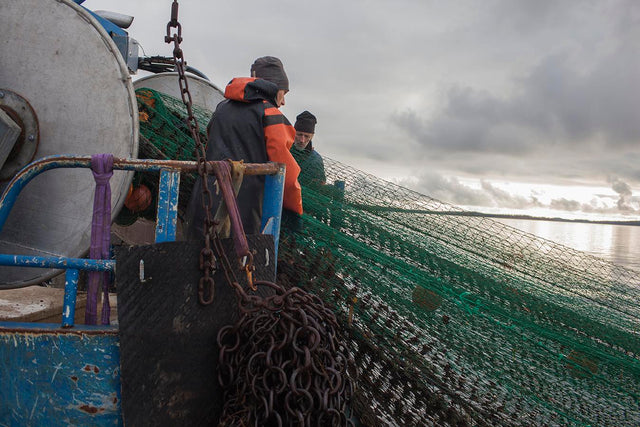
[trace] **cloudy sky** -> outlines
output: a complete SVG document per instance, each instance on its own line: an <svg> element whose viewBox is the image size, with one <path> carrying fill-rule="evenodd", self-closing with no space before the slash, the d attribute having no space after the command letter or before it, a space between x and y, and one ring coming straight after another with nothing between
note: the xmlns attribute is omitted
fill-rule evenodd
<svg viewBox="0 0 640 427"><path fill-rule="evenodd" d="M292 1L182 0L178 16L183 28L183 48L188 64L206 73L213 83L223 88L232 77L248 75L250 65L257 56L272 55L282 58L292 86L282 110L293 123L297 114L306 108L319 117L314 144L321 154L453 204L482 207L486 210L519 209L611 216L622 214L628 219L640 218L640 0L454 0L448 1L412 0ZM171 49L163 40L170 15L171 0L86 0L83 5L91 10L108 10L135 16L128 33L140 43L146 55L171 55Z"/></svg>

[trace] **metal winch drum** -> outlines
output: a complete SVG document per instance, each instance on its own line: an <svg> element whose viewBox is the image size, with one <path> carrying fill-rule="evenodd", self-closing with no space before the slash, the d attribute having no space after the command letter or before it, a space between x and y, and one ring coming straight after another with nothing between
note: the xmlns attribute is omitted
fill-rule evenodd
<svg viewBox="0 0 640 427"><path fill-rule="evenodd" d="M101 153L112 153L116 158L138 157L138 115L133 84L127 67L116 45L100 24L82 7L69 0L1 0L0 5L0 55L2 59L0 72L0 192L15 173L34 159L57 154L91 155ZM0 235L0 254L81 257L89 250L92 212L95 182L89 169L58 169L41 174L28 184L20 195ZM0 267L0 288L19 287L39 283L57 274L56 270ZM116 215L124 202L131 179L131 173L115 171L111 180L112 196L112 216Z"/></svg>
<svg viewBox="0 0 640 427"><path fill-rule="evenodd" d="M224 100L224 94L216 85L205 79L189 73L188 78L189 91L192 97L193 104L212 112L215 111L217 104ZM166 72L147 76L135 80L133 84L135 89L148 88L156 91L176 98L181 99L178 72ZM208 125L206 123L199 123L200 127Z"/></svg>

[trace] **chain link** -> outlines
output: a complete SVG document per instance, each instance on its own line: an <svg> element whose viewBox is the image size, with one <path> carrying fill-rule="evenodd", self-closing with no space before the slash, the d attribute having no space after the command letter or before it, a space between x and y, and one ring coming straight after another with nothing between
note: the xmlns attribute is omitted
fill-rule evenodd
<svg viewBox="0 0 640 427"><path fill-rule="evenodd" d="M272 295L264 297L247 294L238 283L234 283L239 299L240 320L235 324L222 328L218 334L219 356L219 381L225 390L224 408L219 426L277 425L282 426L353 426L349 405L354 392L355 364L345 346L336 317L318 297L296 287L288 290L274 283L261 281L255 284L271 289Z"/></svg>
<svg viewBox="0 0 640 427"><path fill-rule="evenodd" d="M354 426L347 415L354 388L351 378L355 378L355 365L345 348L335 316L319 298L298 288L286 289L272 282L254 282L252 278L253 260L249 252L244 268L250 289L255 292L257 284L271 288L273 294L267 297L247 294L239 283L223 248L222 243L214 229L216 224L211 211L213 202L207 179L206 147L200 140L198 124L192 110L192 100L185 74L186 61L180 46L182 29L178 19L178 1L174 0L164 42L174 44L173 57L178 74L182 100L187 109L189 128L196 144L198 169L202 182L202 206L205 212L204 236L205 244L199 260L203 275L199 282L198 295L200 304L207 305L212 303L215 297L213 274L217 267L216 254L228 282L235 288L241 317L236 324L222 328L218 334L219 356L219 380L226 390L223 412L220 422L221 426L254 425L292 425L296 423L301 426ZM172 27L177 30L171 35Z"/></svg>
<svg viewBox="0 0 640 427"><path fill-rule="evenodd" d="M174 43L173 58L178 75L181 98L187 110L187 124L195 143L198 166L197 170L202 182L202 207L205 213L203 232L204 246L200 254L200 267L203 272L203 276L199 282L198 291L199 303L207 306L213 302L215 294L213 275L216 268L216 259L211 247L212 241L218 237L214 235L215 222L212 213L213 200L211 191L208 187L208 173L206 161L206 145L201 142L199 126L193 111L193 102L185 73L186 63L180 44L182 40L182 27L178 20L178 1L174 0L171 9L171 19L167 25L165 40L167 44ZM172 29L177 29L172 35Z"/></svg>

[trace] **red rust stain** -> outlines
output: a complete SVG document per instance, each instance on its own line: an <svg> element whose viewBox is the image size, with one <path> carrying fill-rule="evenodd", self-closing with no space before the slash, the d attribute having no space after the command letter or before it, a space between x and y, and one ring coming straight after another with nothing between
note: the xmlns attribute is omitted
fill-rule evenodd
<svg viewBox="0 0 640 427"><path fill-rule="evenodd" d="M70 378L75 382L77 383L78 379L78 377L76 376L71 376Z"/></svg>
<svg viewBox="0 0 640 427"><path fill-rule="evenodd" d="M99 408L92 406L91 406L84 404L79 407L79 409L86 412L90 414L95 414L99 412L104 412L104 408Z"/></svg>
<svg viewBox="0 0 640 427"><path fill-rule="evenodd" d="M100 372L100 370L97 366L89 365L85 365L83 369L84 371L89 372L94 371L92 372L96 373L96 374Z"/></svg>

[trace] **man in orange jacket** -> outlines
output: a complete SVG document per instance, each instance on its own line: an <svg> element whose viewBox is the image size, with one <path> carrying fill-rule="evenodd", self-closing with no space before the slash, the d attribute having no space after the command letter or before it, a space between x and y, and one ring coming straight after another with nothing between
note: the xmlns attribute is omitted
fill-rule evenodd
<svg viewBox="0 0 640 427"><path fill-rule="evenodd" d="M278 108L285 104L285 95L289 90L289 82L280 59L270 56L257 58L251 67L251 77L234 78L225 89L225 100L219 103L208 125L207 160L242 160L246 163L263 163L269 161L285 163L286 169L283 206L285 210L282 215L298 217L303 213L302 205L301 188L297 179L300 172L299 166L289 151L295 139L295 129ZM264 176L245 176L237 198L238 205L246 234L256 234L260 232L264 180ZM199 178L194 187L187 212L189 235L195 238L201 235L204 218L202 207L201 183ZM209 188L214 189L215 177L209 176ZM219 198L215 196L213 210L214 215L217 209Z"/></svg>

